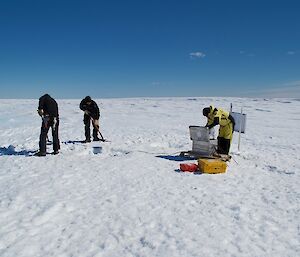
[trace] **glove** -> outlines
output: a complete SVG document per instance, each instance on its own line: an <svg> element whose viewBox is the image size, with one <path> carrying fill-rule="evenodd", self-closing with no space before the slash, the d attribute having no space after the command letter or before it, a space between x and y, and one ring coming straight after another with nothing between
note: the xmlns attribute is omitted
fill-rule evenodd
<svg viewBox="0 0 300 257"><path fill-rule="evenodd" d="M38 109L37 111L40 117L41 116L42 118L44 111L43 113L43 109Z"/></svg>

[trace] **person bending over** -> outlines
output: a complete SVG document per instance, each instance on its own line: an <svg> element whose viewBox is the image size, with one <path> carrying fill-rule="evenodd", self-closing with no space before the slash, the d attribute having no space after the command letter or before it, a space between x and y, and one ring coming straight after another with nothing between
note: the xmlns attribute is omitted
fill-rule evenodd
<svg viewBox="0 0 300 257"><path fill-rule="evenodd" d="M90 96L86 96L81 102L80 105L80 109L85 112L84 113L84 119L83 119L85 127L85 141L83 142L91 142L90 128L90 124L92 121L93 129L93 141L98 141L100 140L98 136L100 112L98 106L96 102L92 100Z"/></svg>
<svg viewBox="0 0 300 257"><path fill-rule="evenodd" d="M218 140L218 147L217 152L220 154L228 154L229 152L230 147L233 135L233 132L235 123L234 118L229 114L230 113L219 108L215 108L212 106L203 109L203 115L207 118L207 122L206 126L210 129L217 125L219 125L219 132L217 140Z"/></svg>
<svg viewBox="0 0 300 257"><path fill-rule="evenodd" d="M60 147L58 134L59 122L59 118L58 107L57 103L50 95L46 94L39 98L39 103L37 112L42 118L42 122L40 135L39 146L39 151L34 155L37 156L46 156L46 145L47 135L50 128L51 126L53 141L53 154L58 154L59 152Z"/></svg>

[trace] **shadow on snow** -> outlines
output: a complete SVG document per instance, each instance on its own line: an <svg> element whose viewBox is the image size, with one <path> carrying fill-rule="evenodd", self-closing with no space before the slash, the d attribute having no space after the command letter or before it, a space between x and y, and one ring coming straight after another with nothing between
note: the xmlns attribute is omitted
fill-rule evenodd
<svg viewBox="0 0 300 257"><path fill-rule="evenodd" d="M62 142L62 143L67 145L70 144L81 144L86 142L83 140L70 140L66 141Z"/></svg>
<svg viewBox="0 0 300 257"><path fill-rule="evenodd" d="M16 151L14 146L12 145L7 146L9 147L0 147L0 156L12 156L10 155L19 156L30 156L36 152L37 151L30 151L26 150Z"/></svg>
<svg viewBox="0 0 300 257"><path fill-rule="evenodd" d="M156 157L172 161L179 161L177 162L182 161L191 160L195 160L195 158L190 157L186 156L172 155L157 155Z"/></svg>

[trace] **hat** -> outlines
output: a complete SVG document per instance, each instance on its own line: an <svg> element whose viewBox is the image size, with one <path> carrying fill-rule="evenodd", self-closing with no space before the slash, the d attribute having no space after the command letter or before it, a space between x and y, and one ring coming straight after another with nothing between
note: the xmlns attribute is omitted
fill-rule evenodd
<svg viewBox="0 0 300 257"><path fill-rule="evenodd" d="M87 102L90 102L92 100L90 96L86 96L84 100Z"/></svg>
<svg viewBox="0 0 300 257"><path fill-rule="evenodd" d="M203 115L207 117L210 112L210 108L208 107L204 108L203 109Z"/></svg>

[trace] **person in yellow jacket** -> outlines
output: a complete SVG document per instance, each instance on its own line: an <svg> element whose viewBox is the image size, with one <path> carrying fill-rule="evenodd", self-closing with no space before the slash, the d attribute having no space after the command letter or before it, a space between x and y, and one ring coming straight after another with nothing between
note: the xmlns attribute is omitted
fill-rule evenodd
<svg viewBox="0 0 300 257"><path fill-rule="evenodd" d="M221 154L228 154L229 152L230 147L233 135L233 132L235 123L234 118L229 114L230 113L219 108L218 109L212 106L203 109L203 115L207 117L207 122L206 126L210 129L217 125L219 125L218 143L218 147L217 152Z"/></svg>

